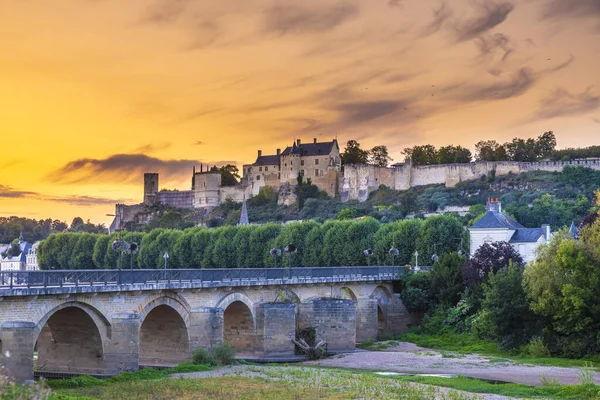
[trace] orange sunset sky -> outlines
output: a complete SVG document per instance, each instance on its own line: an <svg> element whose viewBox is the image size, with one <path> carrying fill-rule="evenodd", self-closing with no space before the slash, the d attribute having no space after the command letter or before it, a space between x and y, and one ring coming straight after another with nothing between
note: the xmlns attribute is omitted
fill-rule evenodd
<svg viewBox="0 0 600 400"><path fill-rule="evenodd" d="M560 147L600 145L600 2L596 0L300 0L0 0L0 216L52 217L70 222L74 216L108 224L115 202L140 203L143 171L161 172L161 187L189 189L192 165L254 162L257 148L268 154L291 143L294 138L329 140L337 136L342 147L348 139L357 139L364 148L386 143L394 160L402 160L401 149L417 144L472 146L481 139L511 140L514 136L529 137L554 129Z"/></svg>

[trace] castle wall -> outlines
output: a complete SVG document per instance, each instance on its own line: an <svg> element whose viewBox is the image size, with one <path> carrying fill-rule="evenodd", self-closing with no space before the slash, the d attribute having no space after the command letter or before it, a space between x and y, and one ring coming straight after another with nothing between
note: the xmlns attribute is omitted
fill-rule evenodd
<svg viewBox="0 0 600 400"><path fill-rule="evenodd" d="M468 180L478 179L495 171L496 176L504 176L510 173L517 174L530 171L540 171L559 172L563 170L565 166L581 166L600 171L600 159L588 159L584 160L533 162L529 163L511 162L476 162L465 164L458 164L413 166L409 163L399 165L393 168L378 167L370 165L345 165L344 170L344 176L342 190L342 201L354 200L365 201L369 193L376 190L381 184L397 190L406 190L413 187L437 184L443 184L449 187L453 187L460 182Z"/></svg>
<svg viewBox="0 0 600 400"><path fill-rule="evenodd" d="M196 173L194 177L195 182L194 195L194 208L211 208L217 207L220 203L219 191L221 184L222 175L218 172L202 172L200 173Z"/></svg>
<svg viewBox="0 0 600 400"><path fill-rule="evenodd" d="M157 193L156 198L156 202L166 205L179 208L190 209L194 207L194 191L188 190L190 191L162 191Z"/></svg>
<svg viewBox="0 0 600 400"><path fill-rule="evenodd" d="M222 203L229 199L235 202L241 203L244 199L244 198L248 199L252 197L251 187L246 187L239 185L234 186L225 186L220 188L219 195L219 199L220 203Z"/></svg>

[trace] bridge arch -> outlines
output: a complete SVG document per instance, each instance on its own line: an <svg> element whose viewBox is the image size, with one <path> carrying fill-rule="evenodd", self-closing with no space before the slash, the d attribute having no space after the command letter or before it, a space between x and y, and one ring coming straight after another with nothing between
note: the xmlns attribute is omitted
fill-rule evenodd
<svg viewBox="0 0 600 400"><path fill-rule="evenodd" d="M384 286L380 285L375 288L370 297L377 300L377 337L380 338L389 335L390 330L387 323L388 317L388 306L392 301L392 295L388 288Z"/></svg>
<svg viewBox="0 0 600 400"><path fill-rule="evenodd" d="M346 286L344 286L339 289L339 297L346 300L352 300L357 301L357 297L355 292L350 288Z"/></svg>
<svg viewBox="0 0 600 400"><path fill-rule="evenodd" d="M154 298L143 305L139 314L141 323L140 330L140 344L139 361L141 366L172 366L191 359L189 334L190 316L190 306L181 296L170 294Z"/></svg>
<svg viewBox="0 0 600 400"><path fill-rule="evenodd" d="M33 346L37 345L38 355L36 369L41 372L88 374L104 374L104 359L105 347L111 336L111 329L110 322L95 307L82 302L72 301L60 304L49 311L41 318L34 329L34 339Z"/></svg>
<svg viewBox="0 0 600 400"><path fill-rule="evenodd" d="M228 295L220 300L217 307L223 309L223 338L226 343L235 348L238 354L243 355L250 355L260 351L259 347L260 345L256 327L256 315L255 308L251 300L243 293L236 292Z"/></svg>

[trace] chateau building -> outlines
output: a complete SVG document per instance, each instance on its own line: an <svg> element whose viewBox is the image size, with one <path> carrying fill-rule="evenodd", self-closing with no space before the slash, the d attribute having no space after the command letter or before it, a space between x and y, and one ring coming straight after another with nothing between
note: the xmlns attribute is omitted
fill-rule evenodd
<svg viewBox="0 0 600 400"><path fill-rule="evenodd" d="M471 256L485 243L490 243L500 241L504 241L509 242L522 257L525 262L529 262L535 259L538 246L544 243L548 243L552 236L549 225L543 225L539 228L526 228L519 223L502 212L501 203L498 198L490 198L487 203L485 215L469 228Z"/></svg>
<svg viewBox="0 0 600 400"><path fill-rule="evenodd" d="M293 142L292 146L287 147L282 153L279 148L274 155L263 155L260 149L256 160L253 164L243 166L243 181L246 181L251 188L252 195L257 195L262 187L269 186L277 188L284 184L297 184L298 176L302 176L305 182L309 180L321 190L325 191L329 196L335 196L338 192L338 183L341 176L341 158L339 146L336 139L328 142L318 142L315 137L311 143L302 143L300 138Z"/></svg>
<svg viewBox="0 0 600 400"><path fill-rule="evenodd" d="M20 254L16 256L6 256L4 257L0 255L0 270L5 271L14 271L35 270L39 269L37 262L37 255L36 253L39 241L33 244L23 240L23 236L20 234L18 245L20 250ZM0 253L6 253L11 248L11 244L4 245L0 245Z"/></svg>

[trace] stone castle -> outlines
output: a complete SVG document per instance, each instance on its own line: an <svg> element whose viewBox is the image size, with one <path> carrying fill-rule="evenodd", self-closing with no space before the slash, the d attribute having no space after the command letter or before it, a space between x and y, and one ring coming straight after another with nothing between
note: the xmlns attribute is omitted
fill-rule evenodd
<svg viewBox="0 0 600 400"><path fill-rule="evenodd" d="M264 155L259 149L254 163L243 165L241 182L234 186L222 186L221 173L217 171L211 171L208 166L201 165L198 172L194 166L192 171L191 190L178 190L172 191L160 190L158 173L145 173L143 200L142 204L132 205L116 204L115 217L110 227L111 231L122 228L124 224L131 221L144 222L144 215L149 216L146 207L157 204L187 209L196 209L204 212L208 212L228 200L240 202L258 195L261 189L268 186L277 191L279 204L291 205L296 201L294 188L300 175L305 182L309 180L332 197L339 193L339 184L342 179L342 167L340 151L337 140L319 143L315 137L312 142L304 143L299 139L282 151L278 148L274 154Z"/></svg>
<svg viewBox="0 0 600 400"><path fill-rule="evenodd" d="M241 182L234 186L222 186L220 173L202 165L199 172L193 167L191 185L191 190L171 191L159 190L159 173L145 173L143 203L136 205L117 204L111 231L119 229L126 223L139 217L149 205L158 204L187 209L196 209L206 213L228 200L240 202L258 195L263 188L268 186L277 191L279 204L291 205L296 201L294 188L300 175L305 182L309 180L320 189L332 197L340 195L342 203L352 200L365 202L370 194L382 185L395 190L406 190L418 186L442 184L452 188L461 181L473 180L494 173L498 176L533 171L562 171L565 166L582 166L600 171L600 159L590 159L566 161L520 162L489 162L481 161L459 164L413 166L410 161L395 164L390 167L380 167L372 165L345 165L342 170L341 154L337 140L319 143L315 137L312 142L304 143L299 139L282 151L278 148L274 154L264 155L259 149L254 163L243 165Z"/></svg>

